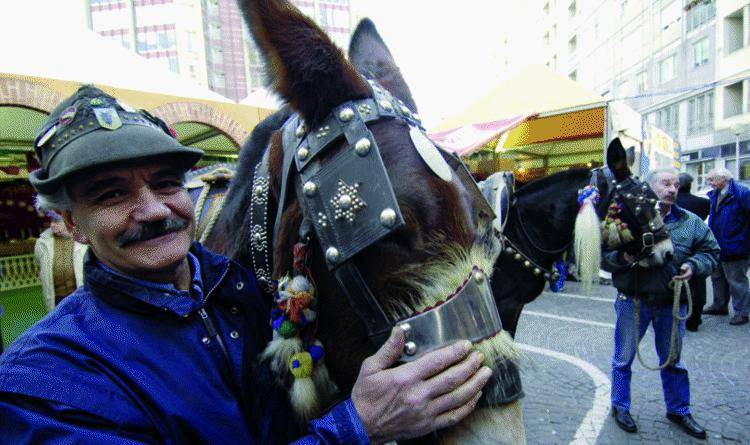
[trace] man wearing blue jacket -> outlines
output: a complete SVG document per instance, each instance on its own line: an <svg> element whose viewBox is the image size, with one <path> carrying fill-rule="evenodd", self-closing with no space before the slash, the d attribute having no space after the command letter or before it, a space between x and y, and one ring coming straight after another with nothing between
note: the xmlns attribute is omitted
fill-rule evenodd
<svg viewBox="0 0 750 445"><path fill-rule="evenodd" d="M705 310L703 314L728 315L728 306L730 293L735 316L728 322L732 325L742 325L748 323L750 307L750 288L747 277L748 263L750 256L750 189L732 179L731 173L725 169L713 169L706 178L713 189L709 194L710 204L709 225L721 247L720 264L712 276L714 303Z"/></svg>
<svg viewBox="0 0 750 445"><path fill-rule="evenodd" d="M658 169L650 172L646 178L659 199L659 209L674 246L674 256L667 264L658 268L643 268L635 263L636 258L623 252L607 252L603 258L603 268L612 273L613 285L618 289L618 296L614 304L616 315L611 391L612 413L618 426L628 432L637 432L637 427L629 412L631 403L630 394L631 366L636 354L636 348L646 331L649 324L653 325L656 349L660 366L666 362L669 355L673 321L673 281L678 280L686 284L691 278L705 279L717 265L719 246L706 225L698 216L675 205L679 186L678 173L675 169ZM706 439L706 432L693 418L690 411L690 395L688 371L680 362L680 352L678 348L676 358L660 371L667 418L678 425L687 433L697 438ZM687 312L686 296L683 292L679 306L679 313L682 318L677 325L678 347L681 347L685 326L684 318ZM637 333L635 325L635 298L639 301L639 324Z"/></svg>
<svg viewBox="0 0 750 445"><path fill-rule="evenodd" d="M92 86L84 86L54 110L36 138L36 150L42 166L29 177L45 206L59 211L75 239L91 247L84 266L85 284L14 342L0 358L0 444L218 444L289 443L365 444L417 436L455 424L473 410L491 371L481 367L482 357L463 342L438 350L408 364L391 368L403 349L404 333L397 328L379 351L364 362L351 396L308 425L306 436L298 429L285 395L275 389L270 374L255 361L271 337L269 302L265 301L252 274L243 267L192 242L194 234L193 207L183 183L185 172L203 155L200 150L179 145L164 122L145 112L137 111Z"/></svg>

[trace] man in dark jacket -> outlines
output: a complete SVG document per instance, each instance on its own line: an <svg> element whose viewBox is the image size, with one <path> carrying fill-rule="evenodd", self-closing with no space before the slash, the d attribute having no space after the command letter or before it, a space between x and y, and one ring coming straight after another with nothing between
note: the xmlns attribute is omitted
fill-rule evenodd
<svg viewBox="0 0 750 445"><path fill-rule="evenodd" d="M729 171L725 169L716 169L709 172L707 179L713 190L709 193L710 205L709 226L713 232L721 248L720 265L712 275L714 303L704 310L704 314L727 315L730 293L735 316L728 322L732 325L748 324L750 307L750 287L747 276L750 253L750 189L736 182Z"/></svg>
<svg viewBox="0 0 750 445"><path fill-rule="evenodd" d="M29 177L45 207L58 210L76 240L90 246L84 268L85 285L63 300L55 310L19 337L0 358L0 444L173 444L202 443L221 444L286 443L294 438L305 444L324 443L366 444L416 436L453 425L472 411L491 372L481 367L482 354L468 353L470 345L463 341L428 354L409 364L392 367L404 347L404 332L397 328L379 351L365 361L351 395L308 425L307 436L301 438L286 398L275 386L268 370L256 361L271 336L269 305L260 292L255 278L247 269L192 242L195 228L192 204L183 183L185 171L198 161L203 151L178 144L163 121L129 107L96 88L85 86L55 109L36 140L36 152L43 166Z"/></svg>
<svg viewBox="0 0 750 445"><path fill-rule="evenodd" d="M619 292L615 304L616 320L612 369L612 412L619 427L628 432L635 432L637 427L629 412L630 402L631 365L636 355L636 350L649 325L653 325L655 344L660 365L667 363L673 334L678 336L677 345L681 345L684 332L684 321L680 320L677 325L678 333L673 333L673 287L676 281L686 281L692 278L705 279L717 265L719 246L705 223L694 214L675 205L678 186L677 171L673 169L659 169L649 173L647 180L659 198L660 212L669 231L674 248L674 258L662 267L645 269L634 263L636 258L623 252L607 252L603 258L604 269L612 273L613 283ZM694 437L706 439L706 432L691 416L688 371L680 362L680 352L678 348L675 359L660 371L668 419L677 424L687 433ZM687 311L685 292L680 297L679 310L680 316L684 317ZM639 322L636 331L636 314Z"/></svg>
<svg viewBox="0 0 750 445"><path fill-rule="evenodd" d="M678 191L676 203L679 207L694 213L702 220L706 219L709 213L710 207L710 203L708 199L691 194L691 189L693 178L689 173L680 173L679 178L680 187ZM706 303L706 279L693 278L689 282L690 287L693 298L693 309L691 314L686 323L686 329L693 331L697 331L699 326L702 322L701 318L703 307Z"/></svg>

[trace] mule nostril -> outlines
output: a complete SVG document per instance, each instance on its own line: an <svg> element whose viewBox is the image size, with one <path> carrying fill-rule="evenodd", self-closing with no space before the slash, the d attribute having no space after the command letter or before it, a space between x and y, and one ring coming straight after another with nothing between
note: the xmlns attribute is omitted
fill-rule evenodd
<svg viewBox="0 0 750 445"><path fill-rule="evenodd" d="M674 256L672 252L666 252L664 255L664 260L668 262L672 260Z"/></svg>

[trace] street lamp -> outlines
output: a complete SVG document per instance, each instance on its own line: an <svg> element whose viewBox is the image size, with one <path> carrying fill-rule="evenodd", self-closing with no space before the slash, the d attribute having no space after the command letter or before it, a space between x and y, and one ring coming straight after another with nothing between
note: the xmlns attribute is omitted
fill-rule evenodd
<svg viewBox="0 0 750 445"><path fill-rule="evenodd" d="M735 177L737 181L741 180L740 174L741 170L740 165L740 151L739 136L743 133L744 129L742 125L737 124L730 126L730 130L735 136L735 154L736 168Z"/></svg>

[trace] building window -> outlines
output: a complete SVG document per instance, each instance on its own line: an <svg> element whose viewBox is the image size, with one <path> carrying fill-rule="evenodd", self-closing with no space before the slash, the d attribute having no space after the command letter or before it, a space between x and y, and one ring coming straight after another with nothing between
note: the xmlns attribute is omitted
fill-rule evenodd
<svg viewBox="0 0 750 445"><path fill-rule="evenodd" d="M715 160L709 160L705 161L693 163L688 163L686 166L687 172L691 174L695 178L696 184L696 190L702 190L706 184L706 175L714 168L715 164Z"/></svg>
<svg viewBox="0 0 750 445"><path fill-rule="evenodd" d="M569 78L574 81L577 81L577 69L575 69L569 73Z"/></svg>
<svg viewBox="0 0 750 445"><path fill-rule="evenodd" d="M212 76L212 83L214 88L225 88L226 86L226 76L224 73L220 72L214 72Z"/></svg>
<svg viewBox="0 0 750 445"><path fill-rule="evenodd" d="M713 92L709 92L693 97L688 100L688 134L693 135L707 132L713 130L714 120L714 114L713 110L714 104L714 96Z"/></svg>
<svg viewBox="0 0 750 445"><path fill-rule="evenodd" d="M737 115L742 114L744 108L743 97L744 99L743 88L743 82L741 81L724 87L724 118L728 118Z"/></svg>
<svg viewBox="0 0 750 445"><path fill-rule="evenodd" d="M568 50L569 54L574 54L577 49L577 37L575 34L568 42Z"/></svg>
<svg viewBox="0 0 750 445"><path fill-rule="evenodd" d="M745 34L744 23L744 8L742 8L729 15L724 19L724 36L725 40L724 44L725 50L725 54L729 54L744 47L744 38Z"/></svg>
<svg viewBox="0 0 750 445"><path fill-rule="evenodd" d="M658 77L659 83L664 83L674 79L675 75L675 55L672 55L660 61L658 67Z"/></svg>
<svg viewBox="0 0 750 445"><path fill-rule="evenodd" d="M569 5L568 9L569 17L571 18L575 16L577 12L576 0L573 0Z"/></svg>
<svg viewBox="0 0 750 445"><path fill-rule="evenodd" d="M648 72L646 71L642 71L637 74L637 83L638 93L643 93L648 91Z"/></svg>
<svg viewBox="0 0 750 445"><path fill-rule="evenodd" d="M715 6L713 1L691 1L686 7L686 23L687 31L689 32L714 18L715 14Z"/></svg>
<svg viewBox="0 0 750 445"><path fill-rule="evenodd" d="M219 65L224 63L223 52L224 51L220 48L211 48L210 53L210 61L214 64L215 64Z"/></svg>
<svg viewBox="0 0 750 445"><path fill-rule="evenodd" d="M179 65L177 56L173 56L168 58L169 68L172 71L179 74Z"/></svg>
<svg viewBox="0 0 750 445"><path fill-rule="evenodd" d="M137 29L136 42L137 52L141 54L148 53L154 51L164 51L176 49L176 41L174 25L166 25L171 27L171 29L155 29L155 27L145 27Z"/></svg>
<svg viewBox="0 0 750 445"><path fill-rule="evenodd" d="M693 68L695 68L708 64L709 60L709 40L707 36L693 44L692 48L693 58Z"/></svg>
<svg viewBox="0 0 750 445"><path fill-rule="evenodd" d="M656 126L666 132L671 136L676 138L678 136L679 128L679 109L678 104L674 104L656 111Z"/></svg>
<svg viewBox="0 0 750 445"><path fill-rule="evenodd" d="M739 179L745 181L750 179L750 159L746 158L740 158L740 166ZM732 158L725 161L725 168L731 172L732 174L736 174L736 162L735 158L736 154L736 149L734 144L732 144Z"/></svg>

